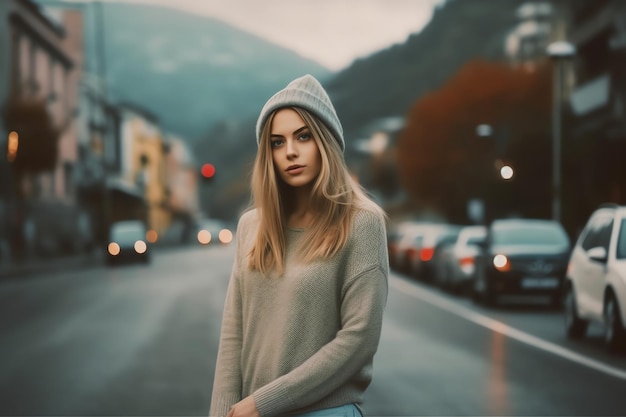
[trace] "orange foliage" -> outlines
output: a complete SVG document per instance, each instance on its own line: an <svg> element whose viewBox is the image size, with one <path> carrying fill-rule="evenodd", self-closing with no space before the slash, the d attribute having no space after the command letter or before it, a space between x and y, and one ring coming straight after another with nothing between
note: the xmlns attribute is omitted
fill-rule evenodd
<svg viewBox="0 0 626 417"><path fill-rule="evenodd" d="M442 88L423 97L415 103L408 113L405 127L398 140L397 156L401 183L417 204L441 207L457 204L464 205L468 198L476 197L484 185L485 176L489 174L488 157L493 154L497 141L506 141L508 145L520 141L529 131L549 133L550 95L550 68L540 68L533 72L499 63L483 61L472 61L463 66ZM477 137L476 126L489 123L494 129L493 137L489 139Z"/></svg>

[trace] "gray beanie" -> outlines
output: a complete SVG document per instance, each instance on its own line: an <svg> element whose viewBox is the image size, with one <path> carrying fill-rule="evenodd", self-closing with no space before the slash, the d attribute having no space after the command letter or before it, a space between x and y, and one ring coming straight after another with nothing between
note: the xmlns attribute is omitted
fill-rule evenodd
<svg viewBox="0 0 626 417"><path fill-rule="evenodd" d="M272 112L278 109L288 107L298 107L307 110L319 118L324 124L333 134L338 142L342 151L345 150L345 144L343 136L343 129L332 103L327 93L317 79L311 75L307 74L290 82L286 87L275 94L267 101L262 109L256 124L256 130L257 144L259 144L261 132L268 118Z"/></svg>

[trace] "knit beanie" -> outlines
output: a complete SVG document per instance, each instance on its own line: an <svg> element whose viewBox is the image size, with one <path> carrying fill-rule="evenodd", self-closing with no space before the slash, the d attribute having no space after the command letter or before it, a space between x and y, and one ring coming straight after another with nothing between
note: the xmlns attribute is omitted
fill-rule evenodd
<svg viewBox="0 0 626 417"><path fill-rule="evenodd" d="M266 102L262 109L256 124L256 130L257 144L260 144L260 135L267 120L271 113L278 109L288 107L298 107L307 110L319 118L328 129L332 132L339 144L342 151L345 150L345 144L343 136L343 129L332 103L327 93L317 79L311 75L307 74L290 82L286 87L275 94Z"/></svg>

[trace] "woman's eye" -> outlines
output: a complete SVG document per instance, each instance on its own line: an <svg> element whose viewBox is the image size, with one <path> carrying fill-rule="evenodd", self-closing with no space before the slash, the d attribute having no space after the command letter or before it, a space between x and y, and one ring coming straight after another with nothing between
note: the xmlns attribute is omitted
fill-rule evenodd
<svg viewBox="0 0 626 417"><path fill-rule="evenodd" d="M311 134L307 132L305 133L300 134L299 139L302 140L307 140L311 139Z"/></svg>
<svg viewBox="0 0 626 417"><path fill-rule="evenodd" d="M276 139L271 141L271 146L273 147L277 147L281 145L282 145L283 141L284 140Z"/></svg>

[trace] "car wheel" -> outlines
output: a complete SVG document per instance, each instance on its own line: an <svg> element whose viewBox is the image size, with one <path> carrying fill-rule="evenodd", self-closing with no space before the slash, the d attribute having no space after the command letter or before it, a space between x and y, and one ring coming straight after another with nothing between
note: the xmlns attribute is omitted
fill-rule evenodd
<svg viewBox="0 0 626 417"><path fill-rule="evenodd" d="M407 265L406 269L406 273L411 277L416 279L418 274L417 267L412 259L408 259L406 263Z"/></svg>
<svg viewBox="0 0 626 417"><path fill-rule="evenodd" d="M443 285L444 285L445 290L454 294L458 294L458 281L456 281L453 274L454 272L451 266L446 267L445 275L445 280Z"/></svg>
<svg viewBox="0 0 626 417"><path fill-rule="evenodd" d="M435 286L440 289L445 290L446 290L446 285L445 280L446 282L445 272L444 272L442 267L438 266L437 265L434 269L433 278L432 280L434 285Z"/></svg>
<svg viewBox="0 0 626 417"><path fill-rule="evenodd" d="M626 332L624 329L621 319L619 306L613 295L610 295L607 299L604 310L605 328L604 336L605 342L611 351L619 351L623 350L626 344Z"/></svg>
<svg viewBox="0 0 626 417"><path fill-rule="evenodd" d="M472 297L474 301L485 305L490 306L495 304L497 300L497 296L490 287L489 283L483 273L479 273L474 281L472 292Z"/></svg>
<svg viewBox="0 0 626 417"><path fill-rule="evenodd" d="M563 305L563 299L562 294L559 292L550 296L550 301L549 299L550 306L556 309L561 309Z"/></svg>
<svg viewBox="0 0 626 417"><path fill-rule="evenodd" d="M472 282L471 289L471 297L474 302L479 303L480 303L482 298L481 294L482 288L482 282L480 278L480 274L476 274L476 275Z"/></svg>
<svg viewBox="0 0 626 417"><path fill-rule="evenodd" d="M399 271L406 274L407 273L411 274L410 273L411 264L407 256L405 254L401 259L399 263Z"/></svg>
<svg viewBox="0 0 626 417"><path fill-rule="evenodd" d="M568 337L576 339L582 338L585 334L588 326L588 321L580 318L578 314L574 289L572 285L568 285L563 302L564 312L564 318L566 334Z"/></svg>
<svg viewBox="0 0 626 417"><path fill-rule="evenodd" d="M483 303L488 306L492 306L496 304L497 302L497 296L489 286L488 283L485 283L485 289L483 293Z"/></svg>

